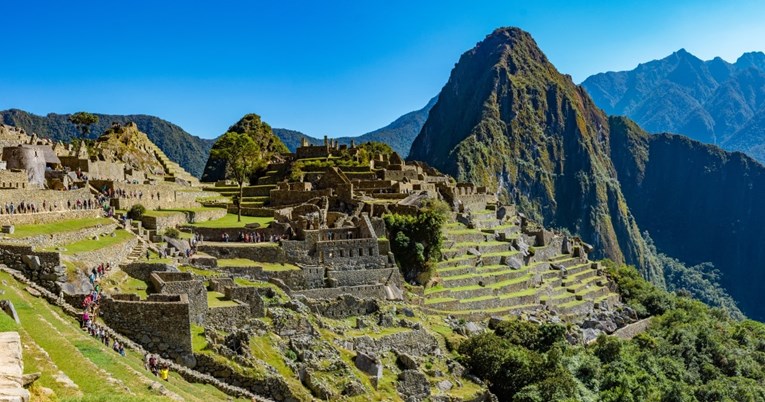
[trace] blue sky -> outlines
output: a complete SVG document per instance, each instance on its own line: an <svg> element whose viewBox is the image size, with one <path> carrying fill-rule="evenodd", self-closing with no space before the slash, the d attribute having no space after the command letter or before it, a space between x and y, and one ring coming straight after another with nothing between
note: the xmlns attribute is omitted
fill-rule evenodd
<svg viewBox="0 0 765 402"><path fill-rule="evenodd" d="M498 26L518 26L530 32L560 72L571 74L577 83L597 72L634 68L640 62L661 58L683 47L704 60L718 55L732 62L744 51L765 50L765 2L752 0L726 1L471 1L225 1L191 1L71 2L26 0L3 2L1 9L0 109L19 108L39 114L85 111L118 114L147 113L172 121L195 135L214 138L245 113L256 112L274 127L292 128L315 136L358 135L383 126L402 114L420 108L441 89L458 57Z"/></svg>

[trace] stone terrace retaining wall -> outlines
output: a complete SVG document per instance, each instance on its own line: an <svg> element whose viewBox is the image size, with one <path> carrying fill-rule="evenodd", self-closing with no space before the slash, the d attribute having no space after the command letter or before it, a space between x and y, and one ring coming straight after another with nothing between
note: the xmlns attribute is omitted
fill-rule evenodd
<svg viewBox="0 0 765 402"><path fill-rule="evenodd" d="M209 242L206 240L202 244L198 246L198 250L205 253L220 259L235 258L241 258L264 262L277 263L287 263L287 256L283 248L275 243L227 243Z"/></svg>
<svg viewBox="0 0 765 402"><path fill-rule="evenodd" d="M253 317L251 313L251 308L248 304L237 302L237 306L215 307L208 308L207 315L207 320L205 326L224 331L231 331L245 327L246 327Z"/></svg>
<svg viewBox="0 0 765 402"><path fill-rule="evenodd" d="M62 283L67 281L66 268L61 265L60 258L60 254L56 252L37 252L33 251L32 247L15 245L0 245L0 264L3 264L14 270L21 272L25 277L39 284L49 291L58 294L61 289Z"/></svg>
<svg viewBox="0 0 765 402"><path fill-rule="evenodd" d="M62 211L67 209L67 200L73 205L79 200L93 199L93 196L88 188L83 188L74 190L64 191L51 190L27 189L0 190L0 205L4 206L4 204L13 202L15 206L22 202L35 204L41 209L44 200L46 204L46 210L49 210L56 203L54 210ZM8 216L2 215L2 219Z"/></svg>
<svg viewBox="0 0 765 402"><path fill-rule="evenodd" d="M196 365L196 369L206 373L213 373L215 378L225 383L241 388L258 395L264 395L276 401L295 402L299 401L298 397L293 394L285 380L279 374L273 374L258 378L241 374L224 361L217 361L212 355L195 353Z"/></svg>
<svg viewBox="0 0 765 402"><path fill-rule="evenodd" d="M117 223L109 223L74 231L60 232L23 238L5 239L1 242L8 244L13 244L26 245L41 248L53 247L78 241L98 235L99 236L114 232L117 227ZM92 211L71 211L74 212L94 212Z"/></svg>
<svg viewBox="0 0 765 402"><path fill-rule="evenodd" d="M381 300L385 300L387 296L384 285L366 285L362 286L329 288L321 288L296 291L295 294L299 294L312 299L334 299L345 294L351 295L360 298L373 298Z"/></svg>
<svg viewBox="0 0 765 402"><path fill-rule="evenodd" d="M49 212L30 213L9 215L0 215L0 224L5 225L11 224L16 225L43 224L63 221L68 220L88 218L95 218L103 216L101 209L89 209L87 210L68 210ZM1 192L7 190L0 190ZM3 202L2 206L5 207Z"/></svg>
<svg viewBox="0 0 765 402"><path fill-rule="evenodd" d="M363 299L348 295L344 295L335 299L325 300L318 300L308 299L307 304L313 312L331 318L341 319L353 316L357 316L370 314L379 311L380 306L378 301L374 299Z"/></svg>
<svg viewBox="0 0 765 402"><path fill-rule="evenodd" d="M351 286L364 285L378 283L384 284L390 279L398 279L398 268L388 268L386 269L368 269L348 271L329 271L327 274L329 278L335 281L335 286Z"/></svg>
<svg viewBox="0 0 765 402"><path fill-rule="evenodd" d="M304 289L310 287L304 270L272 271L265 271L260 267L254 266L252 267L232 267L218 268L219 271L233 277L240 277L255 280L267 281L272 278L280 280L291 289Z"/></svg>
<svg viewBox="0 0 765 402"><path fill-rule="evenodd" d="M116 245L108 247L103 247L93 251L76 253L73 257L90 268L94 267L101 263L109 263L113 266L117 266L125 260L138 243L138 239L133 236L128 239L128 240Z"/></svg>
<svg viewBox="0 0 765 402"><path fill-rule="evenodd" d="M190 316L188 299L186 295L151 295L145 300L140 300L138 296L133 294L127 295L122 294L104 297L101 308L101 315L105 323L118 332L140 344L150 351L175 360L189 366L194 367L190 326Z"/></svg>
<svg viewBox="0 0 765 402"><path fill-rule="evenodd" d="M263 301L257 288L253 287L231 286L225 286L223 292L228 299L232 300L241 301L250 307L249 315L255 317L261 317L265 316L265 310Z"/></svg>

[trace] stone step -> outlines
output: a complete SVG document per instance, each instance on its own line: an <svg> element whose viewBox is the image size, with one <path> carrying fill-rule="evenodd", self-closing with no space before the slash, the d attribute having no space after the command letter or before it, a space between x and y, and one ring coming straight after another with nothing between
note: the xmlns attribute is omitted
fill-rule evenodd
<svg viewBox="0 0 765 402"><path fill-rule="evenodd" d="M503 270L497 270L486 273L476 273L449 277L445 277L442 282L445 287L457 287L475 285L480 285L487 286L496 283L521 277L528 274L527 272L520 270L514 270L507 268Z"/></svg>
<svg viewBox="0 0 765 402"><path fill-rule="evenodd" d="M472 274L487 274L508 269L508 267L499 265L493 266L483 266L475 267L477 266L464 265L466 266L461 266L442 269L437 269L437 271L442 278L445 278L463 275Z"/></svg>
<svg viewBox="0 0 765 402"><path fill-rule="evenodd" d="M487 235L479 231L472 229L461 229L460 231L450 232L445 232L442 237L444 239L444 243L451 243L476 242L482 242L487 239Z"/></svg>
<svg viewBox="0 0 765 402"><path fill-rule="evenodd" d="M437 268L441 268L456 267L462 265L475 264L477 260L477 257L471 256L460 256L460 257L452 259L439 261L437 264Z"/></svg>

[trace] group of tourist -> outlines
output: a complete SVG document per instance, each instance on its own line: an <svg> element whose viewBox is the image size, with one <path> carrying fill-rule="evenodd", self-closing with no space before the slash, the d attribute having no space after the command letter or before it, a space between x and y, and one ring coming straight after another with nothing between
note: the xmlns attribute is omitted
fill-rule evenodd
<svg viewBox="0 0 765 402"><path fill-rule="evenodd" d="M144 365L146 369L156 376L160 377L163 381L169 381L169 366L166 362L160 363L157 354L149 354L147 353L145 357Z"/></svg>
<svg viewBox="0 0 765 402"><path fill-rule="evenodd" d="M136 191L134 190L128 191L124 189L120 189L108 188L105 185L101 190L103 194L107 195L111 198L118 198L137 199L142 200L144 195L143 191L140 190ZM158 190L155 195L153 192L149 193L151 199L161 200L161 193Z"/></svg>
<svg viewBox="0 0 765 402"><path fill-rule="evenodd" d="M260 232L244 232L240 231L236 240L237 242L252 243L264 243L268 242L275 243L279 242L281 240L287 240L291 237L286 234L280 236L276 234L268 234ZM231 242L231 237L227 232L221 233L221 241L226 243Z"/></svg>
<svg viewBox="0 0 765 402"><path fill-rule="evenodd" d="M100 289L100 285L98 282L100 278L104 276L107 272L111 270L111 263L102 263L92 269L88 277L90 282L94 287L94 289L98 290Z"/></svg>
<svg viewBox="0 0 765 402"><path fill-rule="evenodd" d="M10 215L59 211L59 206L57 201L51 202L44 200L40 203L24 201L23 200L17 203L11 202L6 202L4 208L0 208L0 214ZM106 206L97 198L89 198L87 199L67 200L66 207L67 210L83 210L100 208Z"/></svg>
<svg viewBox="0 0 765 402"><path fill-rule="evenodd" d="M82 328L105 345L110 347L116 352L125 357L125 346L115 338L111 337L106 329L95 322L98 315L100 302L102 295L100 285L96 284L93 291L84 298L82 303L83 307L83 311L81 317L81 324ZM107 267L102 264L97 268L100 268L101 272L105 272ZM91 279L94 275L94 272L98 270L94 268L90 275ZM92 278L90 283L93 283Z"/></svg>

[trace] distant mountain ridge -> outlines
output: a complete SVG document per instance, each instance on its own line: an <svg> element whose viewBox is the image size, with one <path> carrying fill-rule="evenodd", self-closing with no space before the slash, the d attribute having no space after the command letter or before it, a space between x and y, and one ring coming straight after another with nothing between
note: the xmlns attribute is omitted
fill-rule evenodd
<svg viewBox="0 0 765 402"><path fill-rule="evenodd" d="M765 53L759 52L744 53L735 63L729 63L718 57L707 62L682 49L667 57L642 64L630 71L600 73L587 78L581 85L587 89L596 104L609 114L628 116L648 131L681 133L699 141L717 145L727 150L745 152L761 162L765 162Z"/></svg>
<svg viewBox="0 0 765 402"><path fill-rule="evenodd" d="M99 118L99 122L92 127L89 136L92 140L111 127L113 121L123 125L129 122L134 122L140 131L146 133L149 139L155 144L170 158L196 177L201 177L210 150L213 144L214 140L197 137L190 134L177 125L157 117L146 115L118 115L96 114ZM36 115L22 110L11 109L0 112L0 123L11 125L22 128L30 134L35 133L42 137L49 138L59 141L69 141L80 136L73 124L67 121L69 114L59 114L51 113L45 116Z"/></svg>
<svg viewBox="0 0 765 402"><path fill-rule="evenodd" d="M360 143L373 141L386 143L395 151L400 155L404 156L408 155L412 143L425 122L431 109L438 99L434 97L423 108L403 115L388 125L384 127L356 137L341 137L335 138L341 144L350 144L351 140ZM280 128L274 128L273 133L280 137L289 150L292 152L299 146L303 138L307 139L311 144L318 145L323 143L323 138L318 138L312 137L298 131Z"/></svg>

